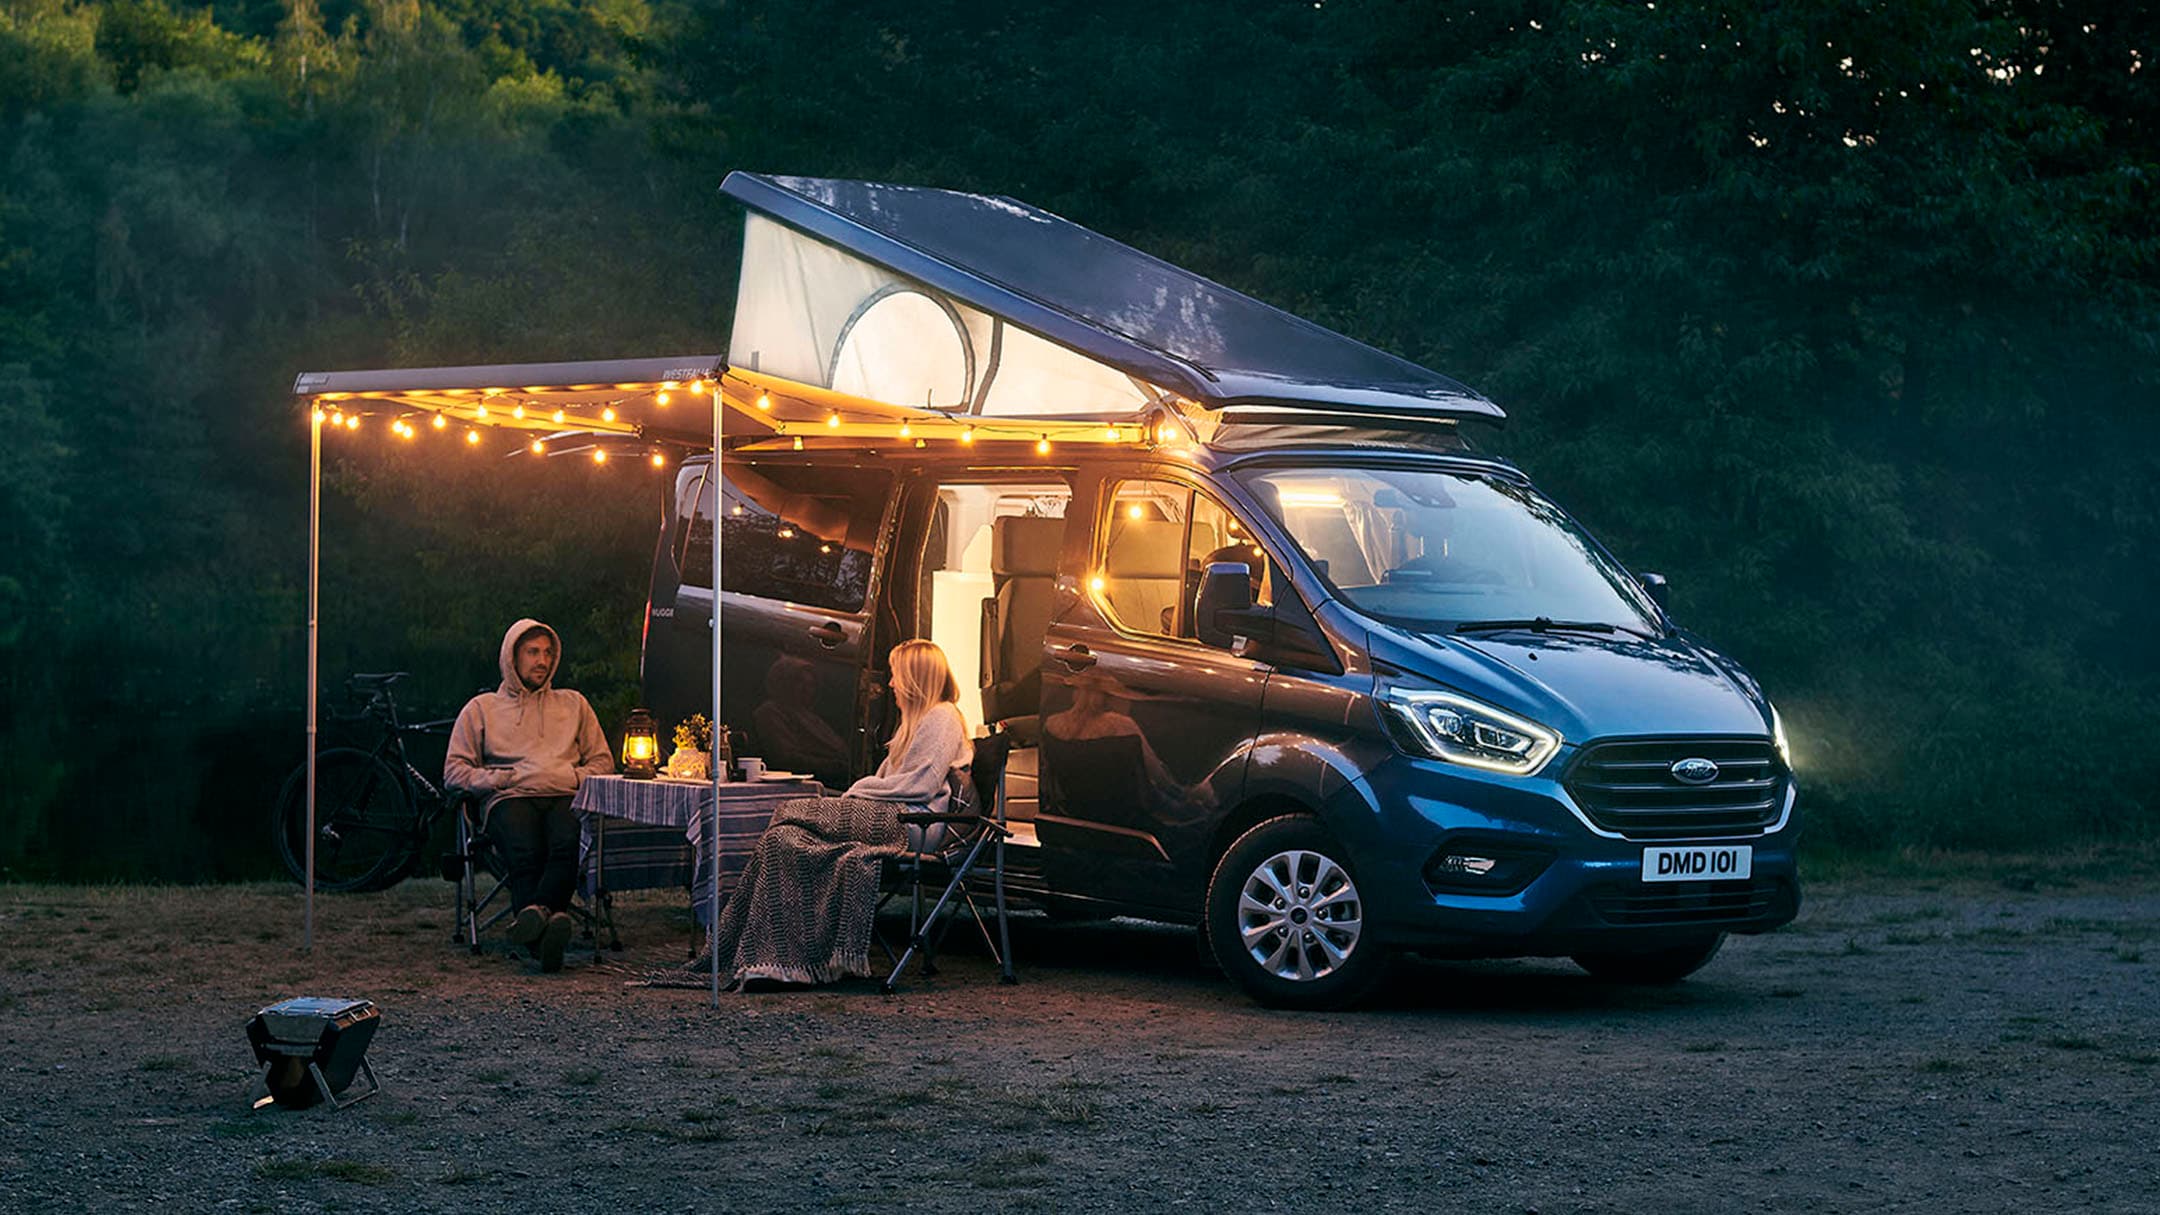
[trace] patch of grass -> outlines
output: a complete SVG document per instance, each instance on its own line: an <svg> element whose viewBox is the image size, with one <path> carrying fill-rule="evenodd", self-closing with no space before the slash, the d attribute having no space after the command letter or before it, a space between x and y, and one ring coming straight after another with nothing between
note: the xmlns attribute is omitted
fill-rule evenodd
<svg viewBox="0 0 2160 1215"><path fill-rule="evenodd" d="M729 1125L708 1121L695 1122L688 1125L676 1125L656 1119L621 1120L607 1129L616 1134L649 1135L676 1142L708 1142L732 1138L732 1130Z"/></svg>
<svg viewBox="0 0 2160 1215"><path fill-rule="evenodd" d="M2122 1053L2117 1056L2123 1062L2144 1066L2160 1063L2160 1052L2146 1051L2131 1051Z"/></svg>
<svg viewBox="0 0 2160 1215"><path fill-rule="evenodd" d="M508 1082L510 1078L510 1073L504 1069L481 1069L472 1073L472 1078L477 1082L485 1084L500 1085Z"/></svg>
<svg viewBox="0 0 2160 1215"><path fill-rule="evenodd" d="M1100 1105L1092 1097L1068 1090L1039 1090L1009 1088L997 1097L999 1103L1026 1118L1038 1118L1059 1125L1085 1125L1094 1123L1100 1116Z"/></svg>
<svg viewBox="0 0 2160 1215"><path fill-rule="evenodd" d="M1922 1005L1928 1003L1928 996L1916 993L1909 993L1898 998L1897 1003L1904 1005Z"/></svg>
<svg viewBox="0 0 2160 1215"><path fill-rule="evenodd" d="M1967 1065L1961 1061L1947 1057L1937 1056L1920 1061L1916 1066L1916 1070L1929 1074L1953 1074L1966 1070Z"/></svg>
<svg viewBox="0 0 2160 1215"><path fill-rule="evenodd" d="M561 1080L564 1084L577 1087L592 1087L598 1085L601 1079L601 1073L595 1068L573 1068L562 1073Z"/></svg>
<svg viewBox="0 0 2160 1215"><path fill-rule="evenodd" d="M407 1109L394 1109L380 1112L375 1119L386 1126L403 1127L415 1125L420 1121L421 1116L418 1111Z"/></svg>
<svg viewBox="0 0 2160 1215"><path fill-rule="evenodd" d="M1699 1054L1720 1052L1726 1049L1726 1045L1723 1041L1715 1040L1708 1040L1684 1044L1681 1049L1686 1053L1695 1053Z"/></svg>
<svg viewBox="0 0 2160 1215"><path fill-rule="evenodd" d="M490 1170L473 1168L463 1165L453 1165L448 1171L433 1179L435 1184L451 1186L473 1184L487 1180L493 1175Z"/></svg>
<svg viewBox="0 0 2160 1215"><path fill-rule="evenodd" d="M1035 1148L1017 1148L990 1152L979 1158L964 1176L979 1188L1001 1190L1031 1188L1049 1184L1049 1178L1040 1171L1051 1163L1048 1152Z"/></svg>
<svg viewBox="0 0 2160 1215"><path fill-rule="evenodd" d="M1841 952L1843 956L1863 956L1871 954L1873 951L1861 943L1856 935L1847 936L1845 944Z"/></svg>
<svg viewBox="0 0 2160 1215"><path fill-rule="evenodd" d="M261 1181L293 1181L319 1179L336 1180L360 1185L379 1186L395 1181L398 1177L395 1171L385 1166L344 1159L321 1160L266 1160L255 1165L254 1174Z"/></svg>
<svg viewBox="0 0 2160 1215"><path fill-rule="evenodd" d="M1789 986L1778 986L1770 989L1768 993L1772 998L1790 999L1803 997L1805 993L1801 988Z"/></svg>
<svg viewBox="0 0 2160 1215"><path fill-rule="evenodd" d="M2049 918L2042 923L2042 931L2052 933L2113 933L2119 925L2116 921L2087 917L2058 916Z"/></svg>
<svg viewBox="0 0 2160 1215"><path fill-rule="evenodd" d="M213 1123L207 1130L213 1138L226 1139L253 1138L270 1134L275 1128L274 1120L266 1117L236 1117Z"/></svg>
<svg viewBox="0 0 2160 1215"><path fill-rule="evenodd" d="M1345 1073L1327 1073L1315 1077L1314 1082L1318 1084L1353 1084L1357 1082L1356 1076Z"/></svg>
<svg viewBox="0 0 2160 1215"><path fill-rule="evenodd" d="M1893 931L1885 935L1884 944L1894 946L1918 946L1936 943L1944 939L1940 935L1929 932L1909 932Z"/></svg>
<svg viewBox="0 0 2160 1215"><path fill-rule="evenodd" d="M1942 906L1933 904L1915 908L1889 910L1875 913L1869 917L1869 922L1878 925L1894 925L1946 918L1949 910Z"/></svg>
<svg viewBox="0 0 2160 1215"><path fill-rule="evenodd" d="M2133 964L2141 963L2145 960L2142 949L2126 945L2116 947L2114 954L2114 960L2120 963Z"/></svg>
<svg viewBox="0 0 2160 1215"><path fill-rule="evenodd" d="M1275 1096L1300 1096L1305 1095L1310 1091L1306 1086L1293 1084L1274 1084L1269 1087L1268 1092Z"/></svg>
<svg viewBox="0 0 2160 1215"><path fill-rule="evenodd" d="M1225 1112L1227 1107L1216 1101L1203 1100L1192 1104L1187 1107L1189 1113L1202 1116L1214 1116Z"/></svg>
<svg viewBox="0 0 2160 1215"><path fill-rule="evenodd" d="M193 1070L193 1062L185 1057L169 1055L147 1057L139 1062L138 1069L145 1072L187 1072Z"/></svg>
<svg viewBox="0 0 2160 1215"><path fill-rule="evenodd" d="M2053 1048L2071 1051L2099 1050L2100 1043L2093 1039L2081 1035L2065 1034L2047 1038L2045 1044Z"/></svg>

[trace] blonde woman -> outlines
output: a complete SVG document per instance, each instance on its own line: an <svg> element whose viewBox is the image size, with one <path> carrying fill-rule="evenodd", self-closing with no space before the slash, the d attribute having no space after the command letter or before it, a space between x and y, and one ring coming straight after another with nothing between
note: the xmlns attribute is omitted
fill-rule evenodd
<svg viewBox="0 0 2160 1215"><path fill-rule="evenodd" d="M840 796L783 802L753 851L738 886L721 914L715 940L732 987L753 979L812 984L871 974L869 952L881 864L905 850L906 836L897 816L904 810L946 810L950 775L968 765L973 755L967 723L957 705L958 687L943 651L931 641L911 639L895 648L889 656L891 685L901 718L879 772L856 781Z"/></svg>

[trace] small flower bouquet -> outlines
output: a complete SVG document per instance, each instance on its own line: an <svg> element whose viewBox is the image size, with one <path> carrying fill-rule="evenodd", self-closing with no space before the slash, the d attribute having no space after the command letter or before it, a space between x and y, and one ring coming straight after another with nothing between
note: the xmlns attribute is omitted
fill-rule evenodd
<svg viewBox="0 0 2160 1215"><path fill-rule="evenodd" d="M705 780L710 774L709 748L711 744L712 728L709 719L704 714L696 714L676 725L673 737L674 749L665 772L670 778L686 780Z"/></svg>

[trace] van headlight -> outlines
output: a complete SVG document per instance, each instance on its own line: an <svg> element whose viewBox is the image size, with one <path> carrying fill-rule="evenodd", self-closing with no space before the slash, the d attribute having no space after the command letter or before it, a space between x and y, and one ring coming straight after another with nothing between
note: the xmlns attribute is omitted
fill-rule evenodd
<svg viewBox="0 0 2160 1215"><path fill-rule="evenodd" d="M1476 768L1525 777L1538 772L1559 748L1561 737L1544 726L1452 692L1395 687L1383 688L1380 701L1396 729L1391 730L1400 744L1430 756Z"/></svg>

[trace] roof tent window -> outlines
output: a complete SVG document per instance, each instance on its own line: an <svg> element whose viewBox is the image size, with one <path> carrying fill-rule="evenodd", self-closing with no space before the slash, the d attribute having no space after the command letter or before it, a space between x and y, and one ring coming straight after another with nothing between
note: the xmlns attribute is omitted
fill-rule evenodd
<svg viewBox="0 0 2160 1215"><path fill-rule="evenodd" d="M1132 416L1161 394L1132 376L880 266L755 213L748 217L729 358L733 366L892 405L991 416L1068 417Z"/></svg>
<svg viewBox="0 0 2160 1215"><path fill-rule="evenodd" d="M931 408L954 410L970 400L974 360L966 330L952 306L921 291L902 287L887 287L864 303L841 331L828 383L834 390L878 401L921 404Z"/></svg>

